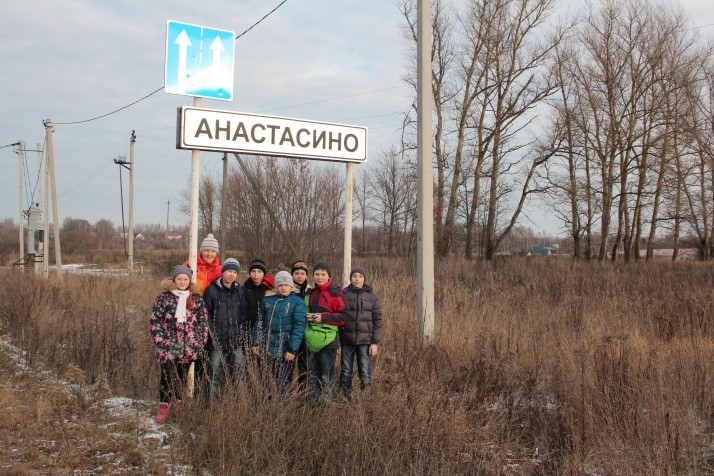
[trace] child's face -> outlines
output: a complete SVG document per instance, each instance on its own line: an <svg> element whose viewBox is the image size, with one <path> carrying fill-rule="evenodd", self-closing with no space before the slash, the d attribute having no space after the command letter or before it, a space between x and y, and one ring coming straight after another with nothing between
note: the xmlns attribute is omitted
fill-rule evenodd
<svg viewBox="0 0 714 476"><path fill-rule="evenodd" d="M178 274L174 279L174 281L176 285L179 290L184 290L188 289L189 286L191 281L189 276L185 274Z"/></svg>
<svg viewBox="0 0 714 476"><path fill-rule="evenodd" d="M329 280L329 276L326 270L322 269L318 269L313 272L313 277L316 284L321 285L326 284Z"/></svg>
<svg viewBox="0 0 714 476"><path fill-rule="evenodd" d="M354 273L353 273L350 279L351 281L352 286L359 289L363 287L364 285L365 279L363 275L360 273L356 272Z"/></svg>
<svg viewBox="0 0 714 476"><path fill-rule="evenodd" d="M201 257L202 255L203 260L209 263L213 261L216 257L217 256L217 252L211 249L206 249L201 251L200 250Z"/></svg>
<svg viewBox="0 0 714 476"><path fill-rule="evenodd" d="M298 269L293 272L292 277L295 284L299 286L303 284L306 280L307 278L307 274L305 270L301 269Z"/></svg>
<svg viewBox="0 0 714 476"><path fill-rule="evenodd" d="M263 279L265 274L261 269L255 268L250 271L250 277L253 282L253 283L257 285L261 283Z"/></svg>
<svg viewBox="0 0 714 476"><path fill-rule="evenodd" d="M230 286L232 283L236 281L238 274L238 272L234 270L230 269L222 273L222 277L223 281L225 284Z"/></svg>
<svg viewBox="0 0 714 476"><path fill-rule="evenodd" d="M289 295L292 290L292 286L289 284L281 284L277 286L277 288L278 294L283 297L285 297Z"/></svg>

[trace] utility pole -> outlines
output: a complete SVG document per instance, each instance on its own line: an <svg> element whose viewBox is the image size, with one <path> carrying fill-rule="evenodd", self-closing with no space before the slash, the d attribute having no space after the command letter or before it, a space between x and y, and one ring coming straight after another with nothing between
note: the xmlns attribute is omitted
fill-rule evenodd
<svg viewBox="0 0 714 476"><path fill-rule="evenodd" d="M17 149L19 168L19 234L20 256L20 269L24 271L25 250L24 245L24 220L25 220L23 208L24 182L24 141L17 141L18 149Z"/></svg>
<svg viewBox="0 0 714 476"><path fill-rule="evenodd" d="M42 242L43 250L43 277L48 280L49 276L49 187L49 169L47 159L47 149L45 149L44 187L44 191L43 218L43 238ZM38 150L40 148L38 143Z"/></svg>
<svg viewBox="0 0 714 476"><path fill-rule="evenodd" d="M57 199L56 178L54 163L53 136L53 128L51 120L47 118L44 122L46 130L46 152L47 166L52 196L53 210L53 224L55 251L55 255L57 278L60 283L62 282L62 270L61 247L60 241L59 218Z"/></svg>
<svg viewBox="0 0 714 476"><path fill-rule="evenodd" d="M114 159L114 163L120 166L119 170L120 186L121 215L122 217L122 233L124 245L124 251L126 256L128 256L126 233L124 214L123 190L122 173L122 167L127 167L129 164L124 156L119 156Z"/></svg>
<svg viewBox="0 0 714 476"><path fill-rule="evenodd" d="M220 223L221 233L221 240L220 244L221 254L221 262L224 262L226 258L226 231L227 209L227 187L228 165L228 156L227 152L224 152L223 157L223 180L222 187L221 210L221 219Z"/></svg>
<svg viewBox="0 0 714 476"><path fill-rule="evenodd" d="M433 225L433 174L432 151L432 88L431 39L432 34L431 21L431 0L419 0L417 7L417 153L418 164L417 263L417 309L422 343L432 342L434 330L434 248Z"/></svg>
<svg viewBox="0 0 714 476"><path fill-rule="evenodd" d="M129 208L129 250L128 257L129 275L133 275L134 253L134 151L136 140L135 131L132 131L130 139L130 152L129 171L130 175Z"/></svg>
<svg viewBox="0 0 714 476"><path fill-rule="evenodd" d="M166 224L166 228L167 234L169 231L169 219L170 201L167 201L167 207Z"/></svg>

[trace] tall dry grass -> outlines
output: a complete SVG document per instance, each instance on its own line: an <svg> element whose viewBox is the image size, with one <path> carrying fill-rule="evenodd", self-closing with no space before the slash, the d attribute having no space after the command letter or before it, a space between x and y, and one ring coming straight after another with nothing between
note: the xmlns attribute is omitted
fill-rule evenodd
<svg viewBox="0 0 714 476"><path fill-rule="evenodd" d="M199 396L177 423L181 429L176 456L211 474L362 473L459 474L714 474L714 270L710 264L591 264L549 259L515 259L485 263L456 260L437 263L436 338L432 346L419 343L413 262L394 258L369 258L364 264L385 306L385 334L374 370L374 386L351 402L317 407L308 396L294 394L282 400L249 382L227 387L219 404L208 405ZM156 278L67 277L64 286L9 272L2 276L0 307L1 329L34 358L51 364L61 372L72 364L84 369L91 384L105 372L114 394L155 397L158 377L147 327L147 314L159 287Z"/></svg>

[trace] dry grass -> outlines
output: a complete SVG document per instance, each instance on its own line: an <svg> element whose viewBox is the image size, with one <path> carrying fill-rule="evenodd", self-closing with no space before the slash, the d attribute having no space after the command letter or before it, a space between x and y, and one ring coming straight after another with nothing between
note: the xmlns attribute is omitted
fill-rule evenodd
<svg viewBox="0 0 714 476"><path fill-rule="evenodd" d="M384 341L374 370L375 386L352 402L319 408L303 396L267 399L255 385L243 384L229 388L218 406L195 400L178 422L174 456L206 474L452 474L714 474L714 270L710 264L586 264L567 261L513 259L488 264L464 261L440 262L437 268L436 344L424 347L418 341L413 264L400 259L372 258L366 264L371 281L382 296L386 320ZM84 372L86 385L117 395L154 398L158 381L147 326L147 314L158 288L158 280L145 278L68 277L63 287L7 272L1 284L0 321L4 332L36 362L47 362L62 376L74 366ZM27 427L47 416L47 394L15 417ZM16 426L5 416L0 427L15 437ZM33 470L32 456L15 468ZM85 410L75 398L73 411ZM0 402L11 397L0 391Z"/></svg>

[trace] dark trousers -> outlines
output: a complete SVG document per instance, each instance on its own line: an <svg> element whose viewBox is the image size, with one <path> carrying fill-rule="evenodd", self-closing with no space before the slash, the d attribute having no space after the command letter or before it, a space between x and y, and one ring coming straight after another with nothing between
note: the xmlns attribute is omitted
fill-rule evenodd
<svg viewBox="0 0 714 476"><path fill-rule="evenodd" d="M315 396L318 400L322 398L332 401L336 401L335 378L335 368L336 348L324 348L317 352L311 352L308 357L309 380Z"/></svg>
<svg viewBox="0 0 714 476"><path fill-rule="evenodd" d="M186 386L186 380L190 363L183 364L172 362L161 364L161 372L159 392L159 400L163 403L167 403L178 400L182 400Z"/></svg>
<svg viewBox="0 0 714 476"><path fill-rule="evenodd" d="M360 389L364 391L371 379L371 374L369 350L370 344L355 345L351 344L342 344L341 349L341 372L340 379L342 391L344 395L349 397L352 389L353 373L353 369L354 361L357 361L358 374L360 383Z"/></svg>
<svg viewBox="0 0 714 476"><path fill-rule="evenodd" d="M309 379L308 372L308 350L303 339L299 349L296 358L297 366L297 377L298 389L300 392L304 392L308 390Z"/></svg>
<svg viewBox="0 0 714 476"><path fill-rule="evenodd" d="M270 389L276 388L278 392L282 394L286 393L290 385L293 366L293 362L284 361L284 356L277 358L271 355L261 355L259 362L262 382L264 387Z"/></svg>

